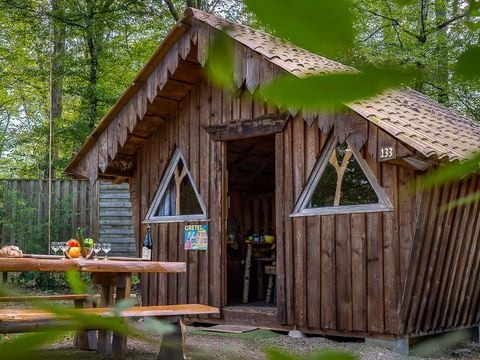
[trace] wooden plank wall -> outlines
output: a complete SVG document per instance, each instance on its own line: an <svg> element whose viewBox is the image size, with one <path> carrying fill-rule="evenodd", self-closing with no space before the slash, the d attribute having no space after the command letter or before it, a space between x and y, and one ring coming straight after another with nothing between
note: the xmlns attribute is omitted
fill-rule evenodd
<svg viewBox="0 0 480 360"><path fill-rule="evenodd" d="M277 176L277 213L283 213L284 219L277 219L277 225L284 221L284 237L280 239L283 243L279 248L279 270L285 272L285 281L279 284L279 306L285 306L285 322L303 328L330 334L348 334L362 336L373 334L395 335L399 333L397 309L400 302L402 285L406 279L407 261L411 247L416 211L415 193L410 186L415 174L412 170L375 161L369 153L363 151L364 156L393 203L402 206L402 211L362 214L331 215L289 218L294 205L304 186L327 138L316 126L308 127L302 118L298 117L288 123L283 134L277 136L277 168L283 170ZM370 124L369 142L365 145L375 154L378 140L377 129Z"/></svg>
<svg viewBox="0 0 480 360"><path fill-rule="evenodd" d="M112 244L112 249L109 255L116 256L136 256L137 252L133 228L130 194L128 184L113 184L106 182L100 182L99 187L98 222L99 234L98 238L100 242L108 242Z"/></svg>
<svg viewBox="0 0 480 360"><path fill-rule="evenodd" d="M26 250L47 253L48 239L47 225L48 217L48 182L41 180L6 180L1 182L1 219L1 244L16 244ZM75 236L76 229L80 227L85 228L88 236L98 237L98 185L90 185L89 181L75 180L54 180L52 184L52 241L64 241Z"/></svg>
<svg viewBox="0 0 480 360"><path fill-rule="evenodd" d="M276 213L283 215L276 218L278 250L277 298L279 322L320 332L363 336L368 333L393 335L399 332L397 312L406 271L416 213L415 194L411 192L409 186L415 175L413 171L387 164L378 164L367 151L362 152L394 204L401 204L404 210L384 213L332 215L293 219L289 217L327 138L314 126L308 127L303 118L299 117L287 123L284 133L276 135L276 166L277 170ZM134 213L138 242L142 241L146 227L143 221L175 146L180 148L201 196L206 203L209 222L209 250L185 252L182 245L183 224L153 224L154 259L188 262L186 274L162 275L147 275L143 280L147 304L188 302L198 302L218 306L226 305L224 240L222 223L225 218L222 194L225 190L225 144L210 141L202 126L215 124L241 118L250 118L275 111L254 101L246 91L236 97L212 87L202 79L179 104L177 114L164 124L138 153L137 161L140 165L132 182L132 196L138 200ZM371 142L365 146L376 153L378 130L371 125Z"/></svg>
<svg viewBox="0 0 480 360"><path fill-rule="evenodd" d="M263 115L269 110L266 106L255 104L248 92L238 97L210 86L206 80L200 80L179 103L177 112L170 121L165 122L138 153L137 161L139 165L131 184L131 191L134 202L134 216L138 242L141 242L145 233L146 225L141 224L149 207L173 151L177 147L181 150L199 192L207 207L209 231L209 240L208 251L184 251L183 246L183 229L184 223L152 224L152 233L154 242L153 259L187 262L187 274L159 275L149 275L144 278L144 288L149 304L157 304L188 302L197 302L218 306L226 303L226 284L224 280L226 275L224 234L223 223L226 216L224 203L226 190L225 155L225 143L211 141L203 126L218 124L236 119Z"/></svg>
<svg viewBox="0 0 480 360"><path fill-rule="evenodd" d="M480 181L479 176L472 176L458 183L444 186L424 193L422 200L421 222L418 223L404 296L400 312L404 325L402 332L414 336L441 332L452 328L477 326L480 319L478 311L480 301L480 243L479 200L469 204L443 211L439 210L449 202L477 191Z"/></svg>

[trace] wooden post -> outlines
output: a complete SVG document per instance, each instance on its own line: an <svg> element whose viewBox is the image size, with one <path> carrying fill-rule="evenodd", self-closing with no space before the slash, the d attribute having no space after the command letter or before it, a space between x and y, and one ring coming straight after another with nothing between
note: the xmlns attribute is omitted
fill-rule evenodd
<svg viewBox="0 0 480 360"><path fill-rule="evenodd" d="M184 341L184 326L182 321L180 317L176 317L169 321L175 324L175 332L167 334L162 336L162 340L158 357L158 360L184 360L184 351L183 347ZM165 321L165 318L160 317L158 320Z"/></svg>
<svg viewBox="0 0 480 360"><path fill-rule="evenodd" d="M120 274L116 286L116 302L130 297L131 287L131 273ZM113 334L112 347L112 352L113 356L117 359L125 359L126 353L127 337L121 334Z"/></svg>
<svg viewBox="0 0 480 360"><path fill-rule="evenodd" d="M244 284L242 303L248 303L249 291L250 272L251 268L252 245L252 244L248 242L247 246L247 250L245 262Z"/></svg>

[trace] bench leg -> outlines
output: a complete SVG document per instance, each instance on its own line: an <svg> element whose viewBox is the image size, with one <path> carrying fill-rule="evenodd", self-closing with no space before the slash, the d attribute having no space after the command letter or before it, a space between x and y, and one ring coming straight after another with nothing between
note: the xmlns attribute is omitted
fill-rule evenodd
<svg viewBox="0 0 480 360"><path fill-rule="evenodd" d="M112 331L100 330L98 332L98 341L97 352L104 354L108 354L111 353L112 347ZM112 284L110 285L102 284L102 292L101 296L102 300L101 306L108 306L113 303L114 291L114 285Z"/></svg>
<svg viewBox="0 0 480 360"><path fill-rule="evenodd" d="M184 360L184 326L180 316L172 320L175 326L175 332L167 334L162 337L158 360ZM159 318L159 320L165 320L165 318Z"/></svg>
<svg viewBox="0 0 480 360"><path fill-rule="evenodd" d="M97 346L97 332L94 330L82 330L84 331L79 331L75 334L74 339L74 345L82 350L96 350ZM75 308L84 308L87 302L84 300L74 300L74 304Z"/></svg>

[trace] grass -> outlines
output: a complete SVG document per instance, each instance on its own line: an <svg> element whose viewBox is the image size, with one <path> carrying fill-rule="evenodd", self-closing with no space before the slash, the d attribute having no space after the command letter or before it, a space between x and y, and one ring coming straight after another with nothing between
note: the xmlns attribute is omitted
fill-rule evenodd
<svg viewBox="0 0 480 360"><path fill-rule="evenodd" d="M264 329L259 329L242 333L228 333L216 332L204 330L200 328L192 328L189 332L196 335L209 336L215 336L228 338L248 340L265 340L274 338L282 336L282 335L276 332L270 330Z"/></svg>

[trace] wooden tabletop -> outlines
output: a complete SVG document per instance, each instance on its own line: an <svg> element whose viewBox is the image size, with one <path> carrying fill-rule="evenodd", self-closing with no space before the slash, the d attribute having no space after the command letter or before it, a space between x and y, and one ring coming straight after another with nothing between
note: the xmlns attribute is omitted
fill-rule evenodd
<svg viewBox="0 0 480 360"><path fill-rule="evenodd" d="M27 258L14 258L0 257L0 271L41 271L58 272L70 270L77 270L83 272L127 273L173 273L186 272L186 264L183 262L168 262L146 261L137 260L135 261L110 260L76 259Z"/></svg>

